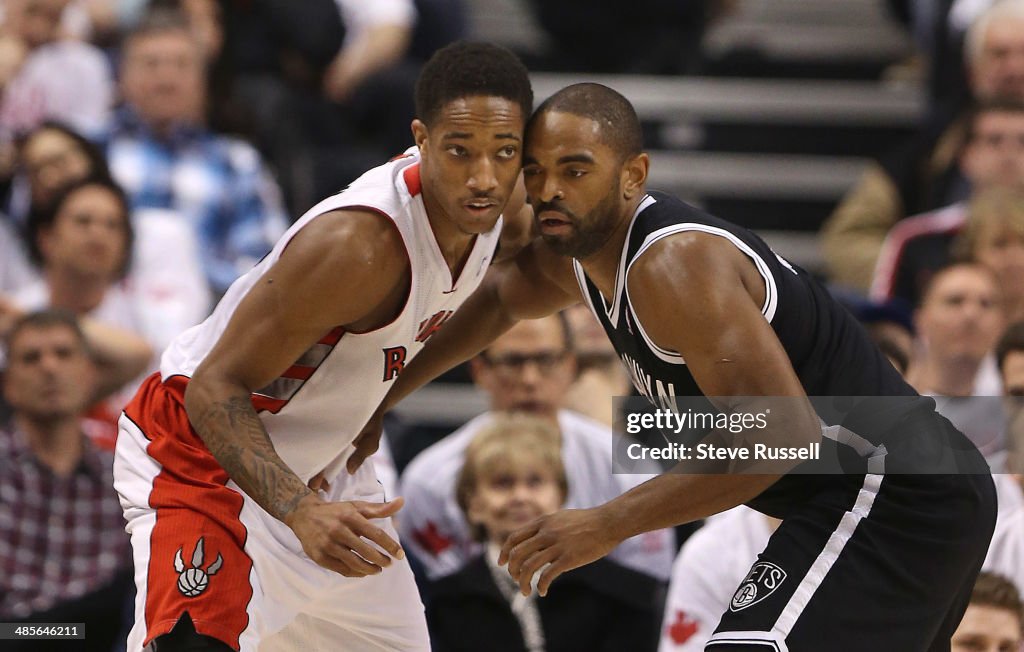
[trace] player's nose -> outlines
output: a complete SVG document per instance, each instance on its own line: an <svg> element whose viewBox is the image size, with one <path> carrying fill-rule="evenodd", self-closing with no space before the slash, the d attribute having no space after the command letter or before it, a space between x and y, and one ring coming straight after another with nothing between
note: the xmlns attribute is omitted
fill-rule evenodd
<svg viewBox="0 0 1024 652"><path fill-rule="evenodd" d="M488 157L482 156L477 159L471 169L471 173L467 181L467 186L471 189L477 192L492 192L498 185L498 181L494 164Z"/></svg>

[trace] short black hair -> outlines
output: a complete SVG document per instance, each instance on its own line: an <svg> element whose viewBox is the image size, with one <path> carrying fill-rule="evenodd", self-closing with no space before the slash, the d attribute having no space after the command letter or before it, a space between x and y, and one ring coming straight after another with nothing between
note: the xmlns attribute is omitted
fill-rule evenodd
<svg viewBox="0 0 1024 652"><path fill-rule="evenodd" d="M30 214L24 228L25 242L31 261L42 269L45 265L45 261L38 242L40 234L55 223L57 215L71 195L83 188L96 186L107 190L115 197L122 209L124 216L126 243L125 259L119 272L120 277L126 275L130 265L134 240L134 232L131 216L131 203L122 187L108 176L98 175L71 182L61 187L48 205Z"/></svg>
<svg viewBox="0 0 1024 652"><path fill-rule="evenodd" d="M641 123L633 106L622 94L602 84L586 82L570 85L560 90L545 100L536 110L529 120L530 124L540 116L549 111L563 112L590 119L598 123L603 142L617 152L623 160L641 153L643 148L643 135Z"/></svg>
<svg viewBox="0 0 1024 652"><path fill-rule="evenodd" d="M502 97L519 105L524 118L530 114L533 106L533 94L527 70L515 54L503 47L487 43L458 41L436 51L423 67L415 86L415 105L417 117L428 126L437 116L444 105L459 98L478 96Z"/></svg>

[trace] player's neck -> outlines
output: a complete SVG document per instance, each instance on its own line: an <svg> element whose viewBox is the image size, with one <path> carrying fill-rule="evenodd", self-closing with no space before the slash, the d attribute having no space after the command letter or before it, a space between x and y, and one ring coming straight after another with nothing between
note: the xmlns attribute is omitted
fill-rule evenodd
<svg viewBox="0 0 1024 652"><path fill-rule="evenodd" d="M453 278L457 278L471 251L476 238L476 234L467 233L458 228L454 220L445 212L441 206L431 200L428 194L424 191L424 201L428 220L433 236Z"/></svg>
<svg viewBox="0 0 1024 652"><path fill-rule="evenodd" d="M629 203L628 209L624 210L616 224L616 227L604 244L593 254L579 260L589 278L607 299L613 300L616 288L616 279L630 225L640 200L638 199Z"/></svg>

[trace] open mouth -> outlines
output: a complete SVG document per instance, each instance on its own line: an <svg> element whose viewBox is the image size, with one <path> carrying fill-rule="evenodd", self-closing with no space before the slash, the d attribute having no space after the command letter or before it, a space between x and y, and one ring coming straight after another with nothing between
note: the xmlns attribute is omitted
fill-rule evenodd
<svg viewBox="0 0 1024 652"><path fill-rule="evenodd" d="M562 213L554 211L544 211L538 215L538 222L542 233L551 234L570 232L573 228L573 223Z"/></svg>
<svg viewBox="0 0 1024 652"><path fill-rule="evenodd" d="M463 203L464 208L471 213L478 215L487 213L493 210L498 204L497 200L489 199L474 199Z"/></svg>

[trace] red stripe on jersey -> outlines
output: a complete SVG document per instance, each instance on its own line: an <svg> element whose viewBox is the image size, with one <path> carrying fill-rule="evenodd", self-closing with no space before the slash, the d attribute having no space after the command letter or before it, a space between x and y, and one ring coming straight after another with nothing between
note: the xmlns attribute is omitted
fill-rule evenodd
<svg viewBox="0 0 1024 652"><path fill-rule="evenodd" d="M189 379L175 375L162 384L159 374L154 374L145 381L125 411L150 442L146 449L149 456L161 465L161 471L154 479L148 502L157 515L151 535L145 601L146 646L155 638L169 632L183 613L188 611L198 633L223 641L237 651L241 633L250 625L247 611L253 592L250 581L252 562L244 550L248 531L239 518L244 500L241 494L227 487L228 476L192 428L184 407L184 389Z"/></svg>
<svg viewBox="0 0 1024 652"><path fill-rule="evenodd" d="M313 374L316 371L317 367L306 366L302 365L294 365L281 374L281 377L291 379L308 380Z"/></svg>
<svg viewBox="0 0 1024 652"><path fill-rule="evenodd" d="M272 414L276 414L288 403L288 399L279 399L258 394L252 394L250 398L254 409L258 412L266 411Z"/></svg>
<svg viewBox="0 0 1024 652"><path fill-rule="evenodd" d="M344 327L339 326L331 331L321 339L318 343L333 346L337 344L345 333Z"/></svg>
<svg viewBox="0 0 1024 652"><path fill-rule="evenodd" d="M420 174L420 164L417 163L405 169L403 175L407 188L412 196L416 196L420 194L422 190L422 186Z"/></svg>

